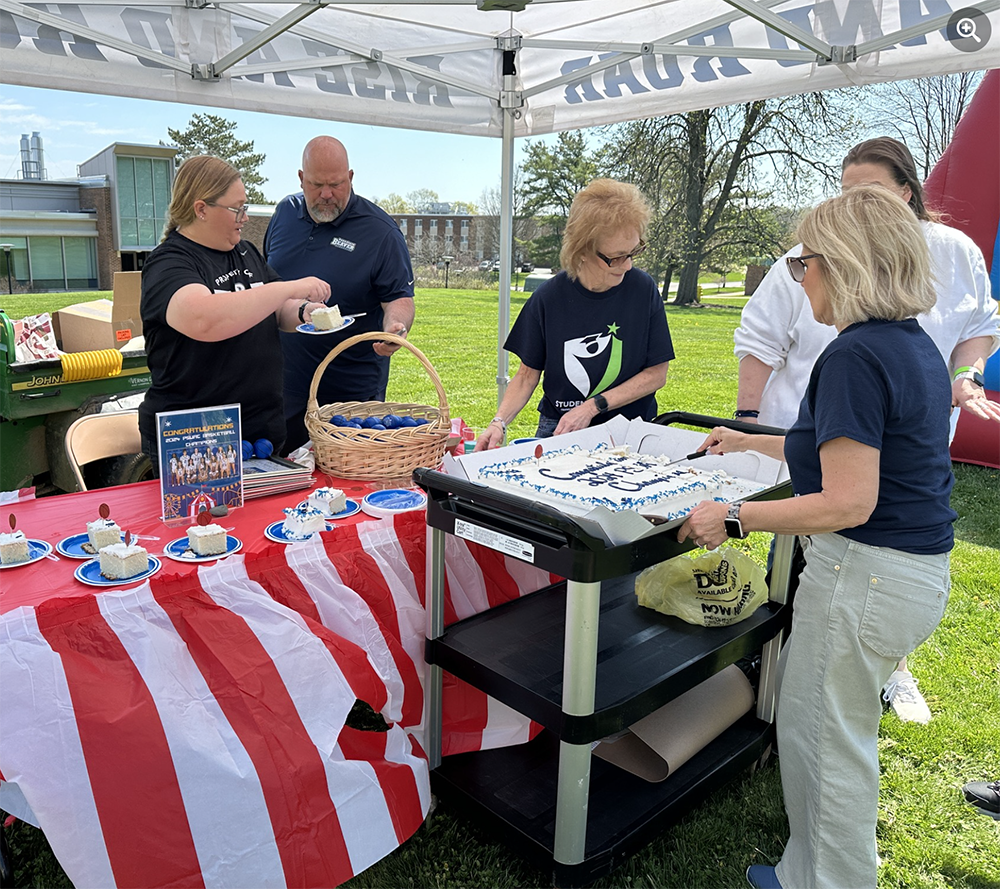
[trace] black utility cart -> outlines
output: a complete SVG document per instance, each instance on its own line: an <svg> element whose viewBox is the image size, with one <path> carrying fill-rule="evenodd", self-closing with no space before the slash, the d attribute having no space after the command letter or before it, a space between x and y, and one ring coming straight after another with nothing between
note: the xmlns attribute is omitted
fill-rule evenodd
<svg viewBox="0 0 1000 889"><path fill-rule="evenodd" d="M789 579L794 538L778 536L769 600L745 621L728 628L701 628L638 606L633 590L636 572L696 547L675 540L679 521L665 524L655 533L625 545L610 546L554 508L432 470L418 469L413 477L428 494L427 523L432 530L428 566L427 699L428 749L433 790L457 809L480 821L533 863L551 871L556 886L585 885L606 874L712 792L761 759L773 738L775 668L783 634L790 624ZM650 783L591 755L593 742L621 730L743 657L761 654L757 706L663 782ZM444 534L454 534L531 563L567 580L444 628ZM541 724L545 730L529 744L441 758L441 672L443 668ZM699 415L672 412L654 422L709 428L721 424L764 435L780 431ZM750 499L776 499L792 495L785 482L762 491Z"/></svg>

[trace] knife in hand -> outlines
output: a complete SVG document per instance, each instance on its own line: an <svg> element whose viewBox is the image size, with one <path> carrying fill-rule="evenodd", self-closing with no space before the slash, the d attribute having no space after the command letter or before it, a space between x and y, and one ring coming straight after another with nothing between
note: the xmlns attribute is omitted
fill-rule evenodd
<svg viewBox="0 0 1000 889"><path fill-rule="evenodd" d="M664 466L670 466L678 463L703 457L709 453L709 449L706 448L669 462Z"/></svg>

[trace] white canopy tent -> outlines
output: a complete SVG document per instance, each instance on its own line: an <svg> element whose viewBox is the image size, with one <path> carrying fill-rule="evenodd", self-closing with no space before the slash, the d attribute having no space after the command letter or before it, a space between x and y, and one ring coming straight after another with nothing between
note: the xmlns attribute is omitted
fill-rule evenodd
<svg viewBox="0 0 1000 889"><path fill-rule="evenodd" d="M996 0L795 0L406 0L396 3L275 0L266 3L210 2L206 0L97 0L70 4L0 1L0 80L12 84L82 91L367 124L494 137L502 139L502 197L498 383L501 396L507 380L507 355L502 348L508 328L512 235L513 139L802 92L1000 66L1000 3Z"/></svg>

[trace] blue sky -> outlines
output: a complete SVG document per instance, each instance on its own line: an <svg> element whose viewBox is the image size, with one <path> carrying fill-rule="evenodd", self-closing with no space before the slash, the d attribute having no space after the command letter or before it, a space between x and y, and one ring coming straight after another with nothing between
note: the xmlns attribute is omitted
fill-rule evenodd
<svg viewBox="0 0 1000 889"><path fill-rule="evenodd" d="M423 187L435 191L443 202L461 200L478 203L484 188L499 188L500 140L347 124L325 123L319 120L45 89L0 85L0 178L17 178L19 169L19 138L22 133L42 133L49 179L74 178L77 165L115 141L156 144L167 139L167 127L183 129L195 113L214 113L236 122L238 138L255 142L255 149L267 155L262 172L267 177L264 193L274 200L298 189L297 173L303 145L313 136L325 133L340 138L347 145L357 192L369 198L384 197L392 192L402 195Z"/></svg>

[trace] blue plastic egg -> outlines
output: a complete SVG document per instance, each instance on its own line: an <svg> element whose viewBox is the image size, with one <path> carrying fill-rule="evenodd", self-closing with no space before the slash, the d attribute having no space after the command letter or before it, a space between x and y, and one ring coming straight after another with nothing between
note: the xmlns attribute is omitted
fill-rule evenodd
<svg viewBox="0 0 1000 889"><path fill-rule="evenodd" d="M385 431L387 427L380 423L376 423L368 427L374 431Z"/></svg>
<svg viewBox="0 0 1000 889"><path fill-rule="evenodd" d="M343 415L334 415L330 418L329 423L335 426L344 426L348 424L347 418Z"/></svg>
<svg viewBox="0 0 1000 889"><path fill-rule="evenodd" d="M406 416L400 418L399 425L401 427L414 427L420 424L412 417Z"/></svg>
<svg viewBox="0 0 1000 889"><path fill-rule="evenodd" d="M420 426L428 424L430 421L425 418L415 418L415 425Z"/></svg>

